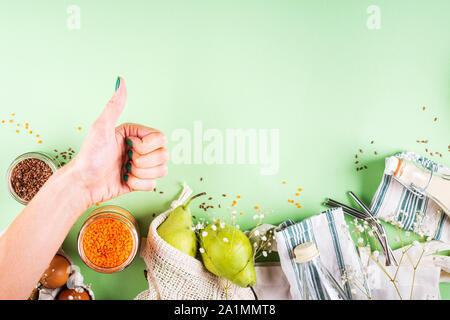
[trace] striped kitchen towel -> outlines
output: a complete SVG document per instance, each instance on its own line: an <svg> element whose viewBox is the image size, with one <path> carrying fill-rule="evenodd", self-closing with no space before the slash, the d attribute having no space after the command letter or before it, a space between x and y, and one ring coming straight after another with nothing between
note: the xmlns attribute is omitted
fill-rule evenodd
<svg viewBox="0 0 450 320"><path fill-rule="evenodd" d="M275 234L277 243L277 250L279 254L282 269L290 285L290 292L293 299L301 300L303 296L301 274L299 265L295 261L294 248L298 245L305 242L314 242L320 253L320 259L324 265L343 288L347 295L351 299L366 299L370 294L362 264L353 241L352 240L341 208L334 208L312 217L298 223L287 221L280 225Z"/></svg>
<svg viewBox="0 0 450 320"><path fill-rule="evenodd" d="M389 175L385 173L371 204L371 211L382 220L389 222L393 222L406 230L415 232L423 236L428 236L444 242L450 243L450 219L434 201L428 198L421 199ZM395 155L395 156L401 159L409 160L421 165L429 169L433 169L439 173L450 175L450 169L412 152L405 152Z"/></svg>

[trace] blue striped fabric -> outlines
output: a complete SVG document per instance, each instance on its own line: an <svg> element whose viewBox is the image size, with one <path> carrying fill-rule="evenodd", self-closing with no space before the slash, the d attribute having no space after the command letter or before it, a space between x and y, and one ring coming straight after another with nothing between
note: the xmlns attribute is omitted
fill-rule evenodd
<svg viewBox="0 0 450 320"><path fill-rule="evenodd" d="M338 283L341 283L341 279L345 279L350 271L357 274L356 275L364 285L366 293L370 295L368 286L356 248L351 238L346 225L341 208L334 208L326 211L322 213L295 224L291 221L284 222L278 228L276 233L277 249L280 256L281 266L287 278L291 285L291 296L295 299L301 299L304 297L303 286L303 280L308 281L310 287L315 288L312 298L319 299L324 298L325 292L321 286L321 280L312 278L302 279L302 265L295 263L294 248L302 243L309 242L315 243L320 253L320 259L325 266L331 273ZM366 298L361 296L357 297L354 296L351 283L347 281L344 285L343 289L350 299L357 298ZM308 274L314 274L315 270L310 266L305 265L303 268L308 268Z"/></svg>
<svg viewBox="0 0 450 320"><path fill-rule="evenodd" d="M428 198L421 199L399 183L393 179L391 175L384 174L381 182L371 204L371 211L382 220L389 220L393 217L402 224L402 228L409 231L417 232L441 241L450 242L450 219L440 208L436 203ZM401 159L407 159L436 172L441 173L449 174L450 169L417 154L409 152L405 152L394 155Z"/></svg>

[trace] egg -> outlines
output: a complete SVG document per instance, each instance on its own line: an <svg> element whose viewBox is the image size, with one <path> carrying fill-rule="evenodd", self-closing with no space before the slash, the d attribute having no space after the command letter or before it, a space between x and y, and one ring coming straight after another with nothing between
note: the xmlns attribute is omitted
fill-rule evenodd
<svg viewBox="0 0 450 320"><path fill-rule="evenodd" d="M91 298L87 291L83 288L79 287L75 289L68 289L68 288L61 291L57 297L57 300L91 300Z"/></svg>
<svg viewBox="0 0 450 320"><path fill-rule="evenodd" d="M51 261L49 266L41 277L40 282L44 287L54 289L52 288L57 288L63 286L66 282L70 274L70 262L66 258L62 256L57 254Z"/></svg>

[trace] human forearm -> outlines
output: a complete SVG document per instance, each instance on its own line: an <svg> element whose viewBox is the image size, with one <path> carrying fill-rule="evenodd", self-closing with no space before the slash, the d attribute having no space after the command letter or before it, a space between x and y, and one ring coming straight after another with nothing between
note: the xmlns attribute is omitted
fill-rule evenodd
<svg viewBox="0 0 450 320"><path fill-rule="evenodd" d="M0 239L0 282L3 288L0 292L0 299L23 299L27 298L45 270L78 217L90 206L90 198L89 194L81 182L75 165L70 164L61 169L52 176L17 218L13 222L5 233Z"/></svg>

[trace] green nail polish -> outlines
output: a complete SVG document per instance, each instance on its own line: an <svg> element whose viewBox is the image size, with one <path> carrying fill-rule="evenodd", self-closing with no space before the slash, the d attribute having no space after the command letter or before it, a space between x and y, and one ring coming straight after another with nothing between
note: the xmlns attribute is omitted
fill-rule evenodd
<svg viewBox="0 0 450 320"><path fill-rule="evenodd" d="M117 91L120 85L120 77L117 77L117 79L115 87L115 91Z"/></svg>
<svg viewBox="0 0 450 320"><path fill-rule="evenodd" d="M131 164L129 161L126 165L126 170L131 173Z"/></svg>
<svg viewBox="0 0 450 320"><path fill-rule="evenodd" d="M130 139L126 138L126 140L125 140L128 145L132 148L133 148L133 143Z"/></svg>
<svg viewBox="0 0 450 320"><path fill-rule="evenodd" d="M128 150L128 155L130 159L133 159L133 154L132 150Z"/></svg>
<svg viewBox="0 0 450 320"><path fill-rule="evenodd" d="M127 182L129 178L129 177L126 173L123 177L124 181Z"/></svg>

